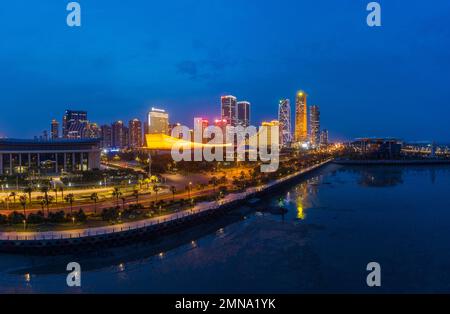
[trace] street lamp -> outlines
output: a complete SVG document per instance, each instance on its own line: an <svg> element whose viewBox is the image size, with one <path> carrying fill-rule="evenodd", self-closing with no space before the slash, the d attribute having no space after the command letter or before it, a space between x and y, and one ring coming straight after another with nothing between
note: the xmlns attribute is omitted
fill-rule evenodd
<svg viewBox="0 0 450 314"><path fill-rule="evenodd" d="M75 223L75 217L72 217L72 221L74 225Z"/></svg>
<svg viewBox="0 0 450 314"><path fill-rule="evenodd" d="M23 222L24 226L24 230L26 230L26 221L24 218Z"/></svg>

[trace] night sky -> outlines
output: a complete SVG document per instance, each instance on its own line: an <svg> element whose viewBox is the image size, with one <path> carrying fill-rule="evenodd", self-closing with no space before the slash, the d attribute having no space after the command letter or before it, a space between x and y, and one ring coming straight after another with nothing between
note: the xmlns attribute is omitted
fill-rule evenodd
<svg viewBox="0 0 450 314"><path fill-rule="evenodd" d="M309 105L318 104L322 109L322 128L327 128L334 139L345 139L363 136L394 136L409 140L432 140L450 142L450 0L421 1L389 0L379 1L382 6L382 28L369 28L366 23L368 0L139 0L79 1L82 7L82 28L69 28L66 24L66 4L70 1L41 0L37 1L3 1L0 6L0 136L30 138L48 128L52 118L61 119L65 109L83 109L88 111L90 120L101 124L138 117L142 119L152 106L168 109L172 121L192 125L193 116L218 117L220 112L220 95L231 94L252 103L252 124L257 125L261 120L276 119L279 98L290 98L294 104L296 90L303 89L309 94Z"/></svg>

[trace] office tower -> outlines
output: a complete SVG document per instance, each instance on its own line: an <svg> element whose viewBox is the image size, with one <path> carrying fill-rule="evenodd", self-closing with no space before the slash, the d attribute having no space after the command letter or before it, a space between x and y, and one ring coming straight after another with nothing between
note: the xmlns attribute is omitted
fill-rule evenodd
<svg viewBox="0 0 450 314"><path fill-rule="evenodd" d="M304 143L308 141L308 136L307 113L307 94L303 91L299 91L297 94L296 99L295 122L295 141L299 143Z"/></svg>
<svg viewBox="0 0 450 314"><path fill-rule="evenodd" d="M147 134L168 134L169 122L169 114L164 110L155 108L151 108L153 109L148 113L148 121L147 123L148 127Z"/></svg>
<svg viewBox="0 0 450 314"><path fill-rule="evenodd" d="M274 128L280 127L280 124L278 120L273 120L269 122L264 121L262 122L261 127L266 127L265 132L262 132L262 129L264 128L260 128L259 135L259 140L262 141L261 136L266 135L266 145L272 147L275 143L275 139L272 138L272 130L274 130ZM260 146L261 144L262 142L260 142ZM279 135L278 138L279 140Z"/></svg>
<svg viewBox="0 0 450 314"><path fill-rule="evenodd" d="M58 139L59 137L59 122L55 119L53 119L51 123L51 139Z"/></svg>
<svg viewBox="0 0 450 314"><path fill-rule="evenodd" d="M320 144L323 146L327 146L329 141L328 138L329 134L328 136L328 130L325 129L321 131L320 136Z"/></svg>
<svg viewBox="0 0 450 314"><path fill-rule="evenodd" d="M97 123L87 123L87 124L82 137L85 138L101 138L101 130L98 125Z"/></svg>
<svg viewBox="0 0 450 314"><path fill-rule="evenodd" d="M118 121L112 124L112 146L113 148L122 149L127 147L128 145L128 138L129 132L128 134L128 129L124 124L122 121Z"/></svg>
<svg viewBox="0 0 450 314"><path fill-rule="evenodd" d="M221 116L222 120L227 120L227 121L230 125L235 126L237 125L237 98L234 96L229 95L227 96L222 96L221 99Z"/></svg>
<svg viewBox="0 0 450 314"><path fill-rule="evenodd" d="M66 110L63 119L63 125L62 130L64 138L74 138L72 139L82 138L86 127L88 123L87 115L87 111L80 111Z"/></svg>
<svg viewBox="0 0 450 314"><path fill-rule="evenodd" d="M198 138L194 138L195 143L196 142L200 142L207 143L208 139L203 137L205 136L205 129L208 128L209 124L209 121L206 119L196 117L198 118L194 118L194 131L197 132L201 131L202 132L198 134Z"/></svg>
<svg viewBox="0 0 450 314"><path fill-rule="evenodd" d="M134 119L130 121L129 122L129 144L131 148L141 148L143 145L142 128L142 124L140 120L138 119Z"/></svg>
<svg viewBox="0 0 450 314"><path fill-rule="evenodd" d="M281 147L289 147L290 143L292 142L291 119L291 113L290 100L288 99L284 99L279 101L278 119L280 127L280 143Z"/></svg>
<svg viewBox="0 0 450 314"><path fill-rule="evenodd" d="M310 140L312 145L317 147L320 143L320 110L318 106L311 106L310 109Z"/></svg>
<svg viewBox="0 0 450 314"><path fill-rule="evenodd" d="M45 141L49 140L48 139L48 134L47 130L44 130L42 134L42 135L41 139Z"/></svg>
<svg viewBox="0 0 450 314"><path fill-rule="evenodd" d="M237 102L237 125L241 126L246 127L250 126L250 103L246 101L241 101Z"/></svg>
<svg viewBox="0 0 450 314"><path fill-rule="evenodd" d="M101 128L101 147L104 149L112 148L112 127L109 125L102 125Z"/></svg>

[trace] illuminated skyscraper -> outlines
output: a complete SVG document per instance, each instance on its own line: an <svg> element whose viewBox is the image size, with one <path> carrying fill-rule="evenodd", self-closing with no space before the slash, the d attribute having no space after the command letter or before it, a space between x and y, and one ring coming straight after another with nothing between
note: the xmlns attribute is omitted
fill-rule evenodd
<svg viewBox="0 0 450 314"><path fill-rule="evenodd" d="M53 119L51 123L51 139L58 139L59 137L59 122L55 119Z"/></svg>
<svg viewBox="0 0 450 314"><path fill-rule="evenodd" d="M312 145L317 147L320 143L320 110L318 106L311 106L310 109L310 140Z"/></svg>
<svg viewBox="0 0 450 314"><path fill-rule="evenodd" d="M307 113L307 94L303 91L299 91L297 94L296 99L295 122L295 134L294 134L296 142L308 142L308 136Z"/></svg>
<svg viewBox="0 0 450 314"><path fill-rule="evenodd" d="M147 134L166 134L166 136L169 132L169 117L168 112L167 114L165 110L155 108L151 108L153 109L148 113L147 130Z"/></svg>
<svg viewBox="0 0 450 314"><path fill-rule="evenodd" d="M63 119L63 123L62 130L64 138L74 138L72 139L82 138L85 130L88 123L87 112L85 111L80 111L66 110Z"/></svg>
<svg viewBox="0 0 450 314"><path fill-rule="evenodd" d="M250 102L244 101L240 101L238 102L237 103L237 125L243 126L244 127L248 127L250 124Z"/></svg>
<svg viewBox="0 0 450 314"><path fill-rule="evenodd" d="M235 126L237 125L237 99L235 96L229 95L227 96L222 96L221 99L221 110L222 120L227 120L230 125Z"/></svg>
<svg viewBox="0 0 450 314"><path fill-rule="evenodd" d="M292 142L291 119L291 113L290 100L288 99L284 99L279 102L278 118L280 129L280 143L281 147L287 147Z"/></svg>
<svg viewBox="0 0 450 314"><path fill-rule="evenodd" d="M122 149L128 147L129 143L128 139L129 133L129 131L122 121L118 121L112 124L112 147L119 149Z"/></svg>
<svg viewBox="0 0 450 314"><path fill-rule="evenodd" d="M129 146L132 148L141 148L143 145L142 126L142 122L138 119L134 119L130 121L129 122Z"/></svg>
<svg viewBox="0 0 450 314"><path fill-rule="evenodd" d="M329 141L328 136L329 136L328 134L328 130L325 129L321 131L320 136L320 145L325 146L327 146Z"/></svg>
<svg viewBox="0 0 450 314"><path fill-rule="evenodd" d="M102 125L101 128L101 147L104 149L113 147L112 146L112 129L111 125Z"/></svg>

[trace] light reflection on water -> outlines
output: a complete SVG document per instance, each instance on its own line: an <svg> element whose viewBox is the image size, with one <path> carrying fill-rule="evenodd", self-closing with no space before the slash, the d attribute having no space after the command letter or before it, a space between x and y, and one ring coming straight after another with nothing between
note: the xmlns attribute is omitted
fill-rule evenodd
<svg viewBox="0 0 450 314"><path fill-rule="evenodd" d="M371 292L365 285L365 267L369 261L377 260L386 271L381 291L406 292L450 291L450 275L445 272L450 266L450 210L450 202L447 195L450 184L450 167L340 167L331 165L289 189L268 197L255 207L282 206L289 210L284 216L275 215L247 206L223 218L221 222L212 222L174 236L168 241L148 246L139 245L99 253L95 256L55 257L0 256L0 291L34 292L72 292L65 285L65 262L81 260L83 285L81 292L180 292L349 292Z"/></svg>

